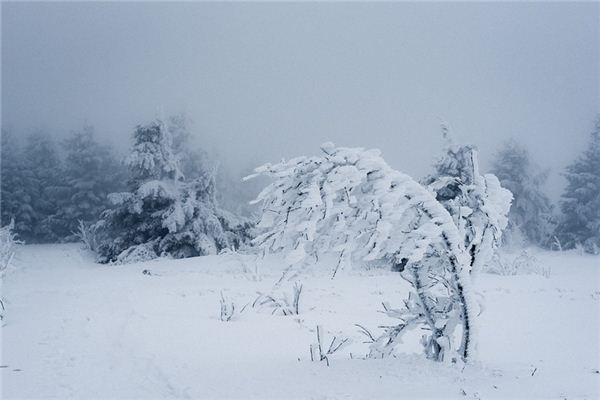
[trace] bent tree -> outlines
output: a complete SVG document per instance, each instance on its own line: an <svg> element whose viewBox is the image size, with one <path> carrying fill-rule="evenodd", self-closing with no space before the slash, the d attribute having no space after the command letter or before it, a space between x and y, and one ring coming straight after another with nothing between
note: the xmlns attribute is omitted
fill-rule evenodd
<svg viewBox="0 0 600 400"><path fill-rule="evenodd" d="M446 142L443 154L434 165L434 172L420 182L433 192L436 198L450 214L464 239L465 248L469 254L471 259L470 264L473 271L480 271L492 259L494 249L501 244L503 231L507 228L509 220L508 215L511 209L512 193L508 190L502 187L497 177L492 174L481 174L479 170L477 149L473 146L456 144L445 126L441 128Z"/></svg>
<svg viewBox="0 0 600 400"><path fill-rule="evenodd" d="M318 260L323 254L336 254L333 274L348 264L375 261L384 262L399 269L403 277L411 283L413 290L401 309L385 309L389 315L400 319L401 323L390 328L372 344L371 355L384 356L392 352L401 334L414 327L423 327L427 332L422 341L426 355L434 360L469 360L475 348L475 304L471 287L470 257L465 247L465 240L450 214L431 192L407 175L392 169L382 158L378 150L336 147L329 142L321 146L322 153L318 156L296 158L276 164L267 164L257 168L251 177L262 174L274 179L258 196L256 202L262 202L263 214L258 226L263 231L254 242L266 252L286 252L286 263L292 267L299 267Z"/></svg>

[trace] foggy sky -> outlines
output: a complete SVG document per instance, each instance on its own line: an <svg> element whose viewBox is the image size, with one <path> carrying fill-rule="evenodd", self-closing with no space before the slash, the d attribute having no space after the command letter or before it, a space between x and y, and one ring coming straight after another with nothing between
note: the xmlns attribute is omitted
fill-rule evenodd
<svg viewBox="0 0 600 400"><path fill-rule="evenodd" d="M449 121L458 139L478 145L484 166L500 143L510 137L520 138L540 165L552 168L549 192L555 198L563 184L558 172L584 148L594 117L600 110L600 56L599 3L504 4L478 3L307 3L285 4L263 3L2 3L2 126L23 135L38 127L62 135L88 122L95 126L97 134L125 147L135 125L163 114L185 112L193 121L194 132L205 146L219 153L224 162L242 168L283 157L317 153L319 143L330 140L339 145L382 148L385 159L396 168L418 177L428 172L432 161L440 150L439 120Z"/></svg>

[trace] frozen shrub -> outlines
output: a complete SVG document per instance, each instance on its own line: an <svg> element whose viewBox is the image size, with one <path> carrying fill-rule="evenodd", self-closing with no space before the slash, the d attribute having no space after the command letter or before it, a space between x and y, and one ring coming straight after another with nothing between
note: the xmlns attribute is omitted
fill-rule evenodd
<svg viewBox="0 0 600 400"><path fill-rule="evenodd" d="M267 308L272 309L272 314L276 314L278 313L284 316L293 315L297 315L301 312L299 306L303 285L299 283L295 283L292 294L285 293L281 296L277 296L272 294L264 294L260 293L253 303L253 307L258 308Z"/></svg>
<svg viewBox="0 0 600 400"><path fill-rule="evenodd" d="M235 307L235 303L225 298L222 292L221 291L220 308L220 320L224 322L228 322L231 321L235 314L236 309Z"/></svg>
<svg viewBox="0 0 600 400"><path fill-rule="evenodd" d="M520 275L535 274L540 275L545 277L549 277L551 272L550 268L541 264L533 254L528 250L523 250L516 255L506 252L497 252L489 266L484 271L484 272L506 276Z"/></svg>
<svg viewBox="0 0 600 400"><path fill-rule="evenodd" d="M15 246L21 243L16 237L16 235L13 230L14 228L14 221L11 221L10 224L2 227L0 227L0 277L3 277L9 269L10 269L15 252Z"/></svg>
<svg viewBox="0 0 600 400"><path fill-rule="evenodd" d="M16 239L16 235L13 231L14 227L14 220L11 220L10 224L5 226L0 227L0 320L4 320L5 316L5 311L4 300L2 296L2 279L8 272L12 266L12 262L15 252L15 246L21 243L20 241Z"/></svg>
<svg viewBox="0 0 600 400"><path fill-rule="evenodd" d="M84 249L92 251L97 253L98 247L98 239L96 231L97 227L96 225L92 225L86 224L83 220L79 220L77 232L74 233L74 235L83 245Z"/></svg>

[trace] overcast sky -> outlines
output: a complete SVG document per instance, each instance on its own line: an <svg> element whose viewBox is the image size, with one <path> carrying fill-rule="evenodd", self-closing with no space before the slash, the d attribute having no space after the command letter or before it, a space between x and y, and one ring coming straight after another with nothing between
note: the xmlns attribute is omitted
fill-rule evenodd
<svg viewBox="0 0 600 400"><path fill-rule="evenodd" d="M2 125L21 135L39 127L59 134L81 127L85 120L94 125L98 134L126 146L134 125L164 114L184 112L193 120L195 133L211 149L218 151L225 163L243 166L318 151L318 144L328 140L347 146L379 147L390 164L417 177L426 173L440 148L439 119L447 120L460 140L479 145L484 167L499 144L509 137L519 138L527 145L538 163L554 170L549 187L553 198L561 188L560 170L584 148L596 114L600 111L600 3L494 3L308 3L286 4L262 3L2 3Z"/></svg>

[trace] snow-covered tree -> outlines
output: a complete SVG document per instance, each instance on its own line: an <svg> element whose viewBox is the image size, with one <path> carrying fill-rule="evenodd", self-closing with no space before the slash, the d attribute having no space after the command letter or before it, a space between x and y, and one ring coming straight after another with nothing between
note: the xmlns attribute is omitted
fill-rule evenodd
<svg viewBox="0 0 600 400"><path fill-rule="evenodd" d="M514 140L508 140L495 156L492 165L492 171L498 178L503 186L512 192L514 198L509 215L509 222L505 242L511 244L522 241L540 246L546 246L550 244L554 228L553 208L550 201L541 188L547 178L547 172L542 171L532 162L528 150Z"/></svg>
<svg viewBox="0 0 600 400"><path fill-rule="evenodd" d="M0 179L1 188L0 191L1 226L7 226L14 220L14 229L19 232L23 232L30 229L29 223L31 196L26 192L23 158L23 154L16 137L7 131L3 130L1 138Z"/></svg>
<svg viewBox="0 0 600 400"><path fill-rule="evenodd" d="M583 154L570 165L566 169L567 186L562 196L561 209L563 216L557 229L557 233L564 249L572 248L581 244L586 252L594 254L600 254L600 117L596 120L594 129L591 134L590 142Z"/></svg>
<svg viewBox="0 0 600 400"><path fill-rule="evenodd" d="M507 225L512 196L510 192L502 187L497 177L491 174L480 175L478 161L478 154L476 148L470 145L459 145L455 143L446 126L442 126L442 131L446 144L445 152L434 166L435 172L423 180L423 184L427 186L435 195L437 200L447 209L464 238L464 245L470 257L470 267L480 272L492 259L493 252L501 243L502 233Z"/></svg>
<svg viewBox="0 0 600 400"><path fill-rule="evenodd" d="M255 244L267 252L287 252L286 261L290 266L301 266L314 261L326 254L335 254L337 258L334 274L341 268L353 262L362 263L372 261L385 262L392 266L401 266L401 275L412 284L414 291L401 310L388 309L388 314L401 319L402 323L389 329L372 347L372 353L384 355L391 352L401 333L417 326L425 327L429 333L424 336L423 343L427 356L435 360L470 359L475 348L474 321L476 315L471 283L471 257L465 245L465 238L452 216L430 191L408 176L389 167L381 157L378 150L366 150L359 148L336 148L331 142L321 146L322 156L299 157L273 165L267 164L256 169L256 175L266 175L275 180L260 193L256 201L262 202L263 214L258 227L264 231L255 240ZM455 347L456 335L460 335L460 344Z"/></svg>
<svg viewBox="0 0 600 400"><path fill-rule="evenodd" d="M226 247L238 247L245 238L236 234L239 226L233 217L219 209L215 200L215 188L214 175L209 171L193 180L185 181L181 168L179 156L174 152L171 131L160 119L150 124L137 127L133 135L134 143L130 154L126 161L129 172L129 192L115 193L108 196L114 206L105 211L94 229L100 237L98 248L100 262L124 262L154 258L163 254L178 258L199 255L214 254Z"/></svg>
<svg viewBox="0 0 600 400"><path fill-rule="evenodd" d="M107 194L123 189L125 177L120 164L114 156L114 151L111 147L100 144L95 140L93 126L87 125L80 131L74 132L63 143L66 154L63 169L63 177L68 188L67 194L60 204L60 208L54 218L60 226L63 238L72 241L75 237L74 233L79 227L80 221L87 225L93 224L100 218L100 214L109 206Z"/></svg>
<svg viewBox="0 0 600 400"><path fill-rule="evenodd" d="M64 197L66 193L66 186L63 178L61 161L54 141L50 136L42 132L36 132L26 138L26 142L23 149L21 186L11 188L19 193L24 202L15 216L16 230L20 237L27 242L58 242L62 236L58 233L56 217L59 207L59 203Z"/></svg>

